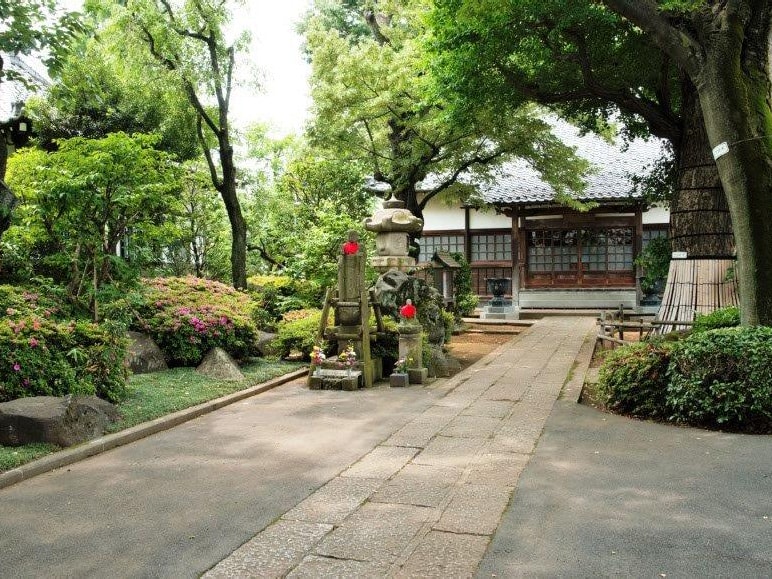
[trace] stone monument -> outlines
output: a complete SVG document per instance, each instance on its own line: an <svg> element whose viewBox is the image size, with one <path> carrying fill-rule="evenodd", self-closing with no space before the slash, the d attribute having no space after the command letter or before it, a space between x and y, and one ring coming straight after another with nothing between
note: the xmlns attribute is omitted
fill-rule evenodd
<svg viewBox="0 0 772 579"><path fill-rule="evenodd" d="M337 342L339 352L352 352L347 357L346 369L342 369L332 360L325 361L318 370L309 375L309 385L311 389L335 389L354 390L361 386L372 387L374 380L374 367L370 349L370 302L369 293L365 285L365 272L366 254L355 231L350 231L346 242L341 245L338 260L338 279L336 291L327 290L318 339L326 339ZM330 308L334 309L334 326L326 328Z"/></svg>

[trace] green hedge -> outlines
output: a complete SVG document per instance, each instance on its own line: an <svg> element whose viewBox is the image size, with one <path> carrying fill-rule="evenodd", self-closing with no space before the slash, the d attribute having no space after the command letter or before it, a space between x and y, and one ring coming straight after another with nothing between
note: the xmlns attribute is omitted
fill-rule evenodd
<svg viewBox="0 0 772 579"><path fill-rule="evenodd" d="M739 308L732 306L718 309L708 314L697 314L692 330L693 332L698 333L714 329L739 326L740 324L740 315Z"/></svg>
<svg viewBox="0 0 772 579"><path fill-rule="evenodd" d="M237 359L255 354L257 331L253 318L254 304L247 294L219 282L192 277L176 278L170 277L143 280L145 286L144 303L138 306L139 319L132 324L135 329L149 333L164 353L169 363L174 366L191 366L200 363L207 351L215 347L221 347Z"/></svg>
<svg viewBox="0 0 772 579"><path fill-rule="evenodd" d="M677 342L654 341L622 347L611 353L601 367L598 388L610 410L644 418L665 419L680 423L709 428L749 432L772 432L772 327L737 327L697 332Z"/></svg>
<svg viewBox="0 0 772 579"><path fill-rule="evenodd" d="M649 342L629 345L612 351L604 361L599 373L599 391L609 409L619 413L628 414L643 418L666 418L667 371L673 344L668 342Z"/></svg>
<svg viewBox="0 0 772 579"><path fill-rule="evenodd" d="M696 425L754 432L772 432L772 327L740 327L722 329L694 334L679 344L673 355L669 370L668 405L673 420Z"/></svg>
<svg viewBox="0 0 772 579"><path fill-rule="evenodd" d="M303 360L309 361L313 346L317 344L317 336L322 314L322 310L314 309L305 309L286 313L278 326L277 336L272 343L272 347L277 351L282 358L288 357L294 349L302 354Z"/></svg>

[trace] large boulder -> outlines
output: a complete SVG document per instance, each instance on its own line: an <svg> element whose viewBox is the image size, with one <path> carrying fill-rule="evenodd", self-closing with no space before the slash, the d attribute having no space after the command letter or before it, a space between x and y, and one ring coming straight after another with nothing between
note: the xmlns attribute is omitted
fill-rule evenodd
<svg viewBox="0 0 772 579"><path fill-rule="evenodd" d="M428 337L430 343L440 345L444 342L445 330L442 316L443 302L442 296L437 290L424 280L408 275L401 271L393 269L379 276L374 285L375 298L380 304L383 314L398 320L400 307L410 298L417 309L418 313L417 317Z"/></svg>
<svg viewBox="0 0 772 579"><path fill-rule="evenodd" d="M454 375L460 371L461 366L458 360L448 353L443 350L441 346L431 345L429 360L424 360L424 364L427 368L430 377L449 377Z"/></svg>
<svg viewBox="0 0 772 579"><path fill-rule="evenodd" d="M93 396L74 396L56 397L42 396L22 398L0 404L0 444L7 446L16 446L38 442L52 443L64 447L80 443L104 434L108 426L120 417L116 408L108 402Z"/></svg>
<svg viewBox="0 0 772 579"><path fill-rule="evenodd" d="M236 363L229 354L217 346L208 352L195 371L214 379L229 381L241 381L246 379Z"/></svg>
<svg viewBox="0 0 772 579"><path fill-rule="evenodd" d="M128 336L130 340L130 344L127 354L127 363L131 371L136 374L149 373L168 369L163 353L150 336L139 332L129 331Z"/></svg>
<svg viewBox="0 0 772 579"><path fill-rule="evenodd" d="M274 356L279 354L278 349L272 345L278 334L261 331L258 331L257 335L256 346L257 349L262 356Z"/></svg>

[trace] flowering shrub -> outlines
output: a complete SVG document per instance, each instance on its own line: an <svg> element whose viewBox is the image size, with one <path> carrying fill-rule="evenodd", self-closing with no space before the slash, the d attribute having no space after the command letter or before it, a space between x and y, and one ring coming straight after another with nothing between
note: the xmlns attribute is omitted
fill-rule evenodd
<svg viewBox="0 0 772 579"><path fill-rule="evenodd" d="M147 288L144 304L139 308L140 321L134 323L135 328L149 333L156 342L172 365L197 365L211 348L220 347L236 358L241 358L255 353L256 327L252 319L254 305L248 295L221 283L189 276L184 278L159 278L143 280Z"/></svg>
<svg viewBox="0 0 772 579"><path fill-rule="evenodd" d="M127 345L124 327L110 324L98 325L86 322L61 322L32 313L23 314L13 308L6 308L4 317L0 322L0 401L7 401L22 397L46 395L59 396L70 394L94 394L115 403L125 397L128 371L124 364Z"/></svg>

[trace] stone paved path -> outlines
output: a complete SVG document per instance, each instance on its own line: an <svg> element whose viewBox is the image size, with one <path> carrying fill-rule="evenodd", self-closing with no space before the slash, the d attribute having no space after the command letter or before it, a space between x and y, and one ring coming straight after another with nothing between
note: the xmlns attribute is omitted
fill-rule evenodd
<svg viewBox="0 0 772 579"><path fill-rule="evenodd" d="M545 318L518 339L503 346L444 385L447 395L434 401L431 406L210 570L204 577L467 577L474 574L511 498L520 475L527 464L588 332L595 326L592 318Z"/></svg>

